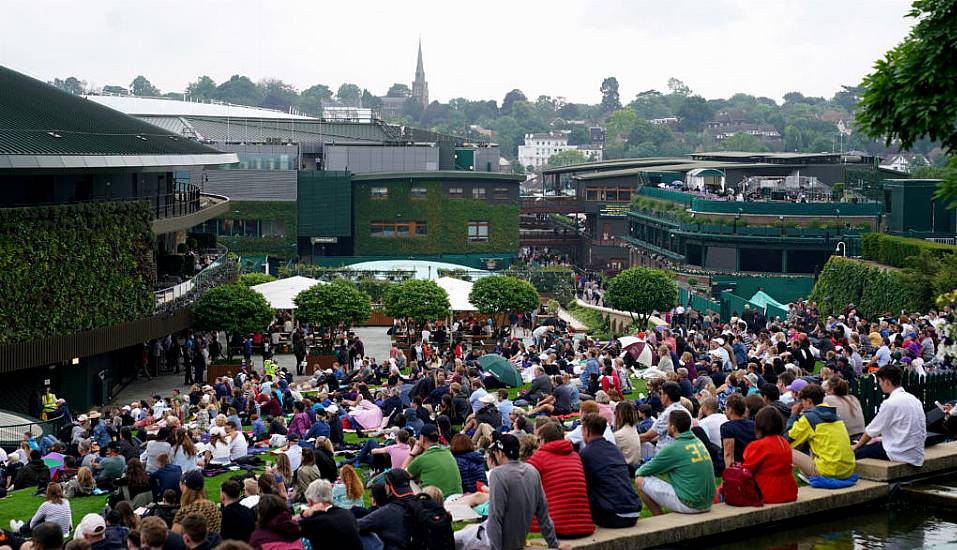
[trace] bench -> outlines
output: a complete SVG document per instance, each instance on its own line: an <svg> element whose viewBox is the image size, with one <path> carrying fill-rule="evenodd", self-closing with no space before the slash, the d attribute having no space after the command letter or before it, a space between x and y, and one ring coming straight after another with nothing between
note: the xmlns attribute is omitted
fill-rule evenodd
<svg viewBox="0 0 957 550"><path fill-rule="evenodd" d="M797 502L769 505L761 507L734 507L723 504L715 504L709 512L697 515L671 513L656 517L639 519L635 527L620 529L608 529L598 528L593 535L580 539L566 541L574 548L590 550L619 550L645 548L674 544L704 537L708 537L745 528L753 528L760 525L789 520L802 516L858 505L863 503L886 498L890 490L886 483L861 480L852 487L835 490L818 489L801 486Z"/></svg>
<svg viewBox="0 0 957 550"><path fill-rule="evenodd" d="M897 481L923 475L951 470L957 471L957 442L948 442L925 448L925 462L920 468L904 463L875 459L862 459L857 461L855 471L862 479L887 482Z"/></svg>

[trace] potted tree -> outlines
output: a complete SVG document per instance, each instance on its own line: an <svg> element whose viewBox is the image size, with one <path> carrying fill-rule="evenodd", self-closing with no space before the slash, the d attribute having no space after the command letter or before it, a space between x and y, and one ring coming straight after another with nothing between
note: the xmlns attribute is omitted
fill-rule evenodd
<svg viewBox="0 0 957 550"><path fill-rule="evenodd" d="M415 340L418 329L423 323L446 318L450 311L450 304L446 291L433 281L410 279L390 286L386 291L383 297L383 303L386 314L394 318L406 319L409 332L407 336L407 344L412 344Z"/></svg>
<svg viewBox="0 0 957 550"><path fill-rule="evenodd" d="M357 289L353 283L338 277L329 284L318 284L299 293L293 300L297 307L296 316L300 321L332 331L341 326L347 329L356 324L368 320L371 314L371 300L368 294ZM322 341L311 349L307 357L307 374L313 374L317 366L321 369L330 368L335 360L331 339Z"/></svg>
<svg viewBox="0 0 957 550"><path fill-rule="evenodd" d="M242 283L233 283L215 287L207 291L196 303L193 310L194 327L205 331L220 330L224 331L227 343L226 350L227 357L225 362L215 360L206 371L209 382L220 376L238 371L240 365L233 362L233 348L229 345L234 334L246 335L263 331L268 327L273 318L274 311L262 295Z"/></svg>
<svg viewBox="0 0 957 550"><path fill-rule="evenodd" d="M481 313L493 315L496 327L501 326L504 322L505 313L514 312L528 313L539 307L541 301L539 293L531 283L511 276L487 276L480 279L474 284L469 296L469 300Z"/></svg>
<svg viewBox="0 0 957 550"><path fill-rule="evenodd" d="M676 306L678 296L677 287L670 273L663 270L639 267L635 267L623 271L610 280L605 296L605 301L612 307L616 309L629 312L633 320L637 317L640 327L648 327L650 319L654 311L665 312Z"/></svg>

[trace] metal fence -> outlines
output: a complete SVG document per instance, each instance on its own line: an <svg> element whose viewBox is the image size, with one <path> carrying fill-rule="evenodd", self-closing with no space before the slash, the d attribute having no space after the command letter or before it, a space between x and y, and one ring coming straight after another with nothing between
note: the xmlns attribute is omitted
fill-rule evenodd
<svg viewBox="0 0 957 550"><path fill-rule="evenodd" d="M50 435L56 436L67 421L62 415L48 420L35 419L27 420L22 414L0 409L0 445L4 449L13 450L19 447L20 443L28 432L35 437Z"/></svg>
<svg viewBox="0 0 957 550"><path fill-rule="evenodd" d="M957 398L957 371L935 371L922 376L914 372L906 371L902 379L902 385L907 392L915 396L923 403L925 411L929 410L934 407L937 401L943 403ZM866 422L870 422L876 415L882 402L887 398L879 386L876 378L873 374L853 380L850 386L851 391L860 401Z"/></svg>

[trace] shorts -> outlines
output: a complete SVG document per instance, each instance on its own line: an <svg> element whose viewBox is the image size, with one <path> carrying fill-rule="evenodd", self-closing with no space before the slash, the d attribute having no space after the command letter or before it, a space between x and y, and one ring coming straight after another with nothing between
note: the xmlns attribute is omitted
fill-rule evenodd
<svg viewBox="0 0 957 550"><path fill-rule="evenodd" d="M700 509L696 509L686 505L678 498L672 485L656 477L646 477L643 482L642 491L646 496L657 504L670 510L670 511L685 514L695 514L707 512L710 508Z"/></svg>

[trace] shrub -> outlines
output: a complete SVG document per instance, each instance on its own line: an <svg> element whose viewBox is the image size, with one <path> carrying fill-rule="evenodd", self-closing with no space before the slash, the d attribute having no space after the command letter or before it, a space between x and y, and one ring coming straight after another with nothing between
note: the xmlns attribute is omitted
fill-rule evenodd
<svg viewBox="0 0 957 550"><path fill-rule="evenodd" d="M878 233L869 233L862 236L862 258L893 267L906 267L908 258L919 255L922 251L926 251L938 259L950 254L957 252L957 246L942 244L924 240L901 237Z"/></svg>
<svg viewBox="0 0 957 550"><path fill-rule="evenodd" d="M277 280L275 276L269 274L258 272L254 272L252 273L247 273L240 276L239 283L245 286L250 287L274 281Z"/></svg>
<svg viewBox="0 0 957 550"><path fill-rule="evenodd" d="M841 313L847 304L854 304L862 315L868 318L875 318L881 315L898 314L901 310L914 311L925 311L931 306L924 292L915 283L915 278L900 270L877 266L851 259L833 255L825 265L811 293L810 299L817 302L822 313L831 314Z"/></svg>

